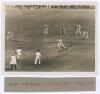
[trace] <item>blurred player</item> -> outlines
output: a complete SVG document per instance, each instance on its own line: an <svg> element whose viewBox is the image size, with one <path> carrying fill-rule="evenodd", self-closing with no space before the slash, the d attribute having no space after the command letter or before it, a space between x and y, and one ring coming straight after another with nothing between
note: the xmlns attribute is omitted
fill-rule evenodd
<svg viewBox="0 0 100 94"><path fill-rule="evenodd" d="M11 30L9 30L7 34L7 40L11 40L9 39L13 40L13 31Z"/></svg>
<svg viewBox="0 0 100 94"><path fill-rule="evenodd" d="M63 27L63 23L60 29L60 34L64 33L65 36L66 34L66 30L64 26Z"/></svg>
<svg viewBox="0 0 100 94"><path fill-rule="evenodd" d="M87 40L89 35L88 34L88 30L86 34L86 38Z"/></svg>
<svg viewBox="0 0 100 94"><path fill-rule="evenodd" d="M65 49L67 47L65 47L61 38L58 38L57 40L58 44L58 48L62 48ZM58 52L60 51L59 49Z"/></svg>
<svg viewBox="0 0 100 94"><path fill-rule="evenodd" d="M41 61L41 54L39 50L37 50L36 54L35 63L34 61L35 66L38 62L39 65Z"/></svg>
<svg viewBox="0 0 100 94"><path fill-rule="evenodd" d="M79 25L81 24L77 25L76 34L77 36L77 34L81 35L81 25Z"/></svg>
<svg viewBox="0 0 100 94"><path fill-rule="evenodd" d="M13 54L12 53L10 62L11 70L12 70L14 66L15 70L16 70L17 67L16 66L17 63L15 54Z"/></svg>
<svg viewBox="0 0 100 94"><path fill-rule="evenodd" d="M82 38L84 38L87 32L85 31L87 30L84 30L82 36Z"/></svg>
<svg viewBox="0 0 100 94"><path fill-rule="evenodd" d="M48 31L49 27L46 23L44 26L44 35L48 35Z"/></svg>
<svg viewBox="0 0 100 94"><path fill-rule="evenodd" d="M23 50L19 48L16 50L17 59L20 60L22 60L22 52Z"/></svg>
<svg viewBox="0 0 100 94"><path fill-rule="evenodd" d="M82 35L82 38L88 39L88 31L86 30L85 29Z"/></svg>

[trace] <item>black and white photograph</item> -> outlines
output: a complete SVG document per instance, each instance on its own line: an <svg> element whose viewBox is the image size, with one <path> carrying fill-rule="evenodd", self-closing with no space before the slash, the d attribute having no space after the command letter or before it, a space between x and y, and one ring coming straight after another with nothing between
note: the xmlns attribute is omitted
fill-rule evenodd
<svg viewBox="0 0 100 94"><path fill-rule="evenodd" d="M12 72L95 72L95 26L95 12L96 6L94 5L5 5L5 71Z"/></svg>

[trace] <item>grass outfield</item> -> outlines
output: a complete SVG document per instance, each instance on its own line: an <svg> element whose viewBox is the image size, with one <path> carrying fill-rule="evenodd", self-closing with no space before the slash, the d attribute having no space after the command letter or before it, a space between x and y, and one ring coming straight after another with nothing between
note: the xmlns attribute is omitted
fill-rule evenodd
<svg viewBox="0 0 100 94"><path fill-rule="evenodd" d="M23 54L23 58L22 62L18 62L17 67L18 69L15 71L31 71L35 72L37 71L44 72L42 71L49 72L56 71L75 72L91 72L95 71L95 10L93 9L23 9L11 7L7 8L6 8L5 25L5 34L7 37L7 33L11 28L14 32L14 39L13 41L9 40L8 42L5 38L5 70L7 71L11 71L10 68L9 61L10 63L10 55L19 47L24 50ZM56 41L59 36L60 27L63 22L67 32L67 35L61 35L62 38L67 49L62 52L58 54L57 49L57 43ZM77 23L82 25L82 30L87 29L89 33L89 39L87 40L83 39L79 36L75 36L75 32ZM35 51L38 47L39 48L42 55L42 58L41 65L38 65L34 66L35 55ZM45 23L49 24L49 35L45 37L43 34L43 26Z"/></svg>

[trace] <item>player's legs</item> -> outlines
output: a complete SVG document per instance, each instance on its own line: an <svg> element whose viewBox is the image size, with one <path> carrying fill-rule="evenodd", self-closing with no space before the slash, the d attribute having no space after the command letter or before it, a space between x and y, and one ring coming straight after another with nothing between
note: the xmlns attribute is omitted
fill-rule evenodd
<svg viewBox="0 0 100 94"><path fill-rule="evenodd" d="M78 29L80 36L81 34L81 29Z"/></svg>
<svg viewBox="0 0 100 94"><path fill-rule="evenodd" d="M13 64L9 65L11 66L11 71L13 68Z"/></svg>
<svg viewBox="0 0 100 94"><path fill-rule="evenodd" d="M19 61L19 54L17 54L17 58Z"/></svg>
<svg viewBox="0 0 100 94"><path fill-rule="evenodd" d="M65 47L63 43L60 44L63 49L65 49Z"/></svg>
<svg viewBox="0 0 100 94"><path fill-rule="evenodd" d="M85 32L83 32L82 37L82 39L85 35Z"/></svg>
<svg viewBox="0 0 100 94"><path fill-rule="evenodd" d="M60 47L61 49L60 43L58 43L58 54L60 51Z"/></svg>
<svg viewBox="0 0 100 94"><path fill-rule="evenodd" d="M47 35L47 28L45 31L45 35Z"/></svg>
<svg viewBox="0 0 100 94"><path fill-rule="evenodd" d="M44 35L46 35L46 29L44 29Z"/></svg>
<svg viewBox="0 0 100 94"><path fill-rule="evenodd" d="M13 35L11 33L10 37L12 41L13 39Z"/></svg>
<svg viewBox="0 0 100 94"><path fill-rule="evenodd" d="M45 36L45 28L43 33L44 33Z"/></svg>
<svg viewBox="0 0 100 94"><path fill-rule="evenodd" d="M78 28L76 31L76 36L78 33Z"/></svg>
<svg viewBox="0 0 100 94"><path fill-rule="evenodd" d="M20 60L20 54L17 54L17 59Z"/></svg>
<svg viewBox="0 0 100 94"><path fill-rule="evenodd" d="M36 56L35 60L34 64L35 63L36 66L38 58Z"/></svg>
<svg viewBox="0 0 100 94"><path fill-rule="evenodd" d="M14 64L15 70L17 69L16 64Z"/></svg>
<svg viewBox="0 0 100 94"><path fill-rule="evenodd" d="M86 36L86 39L88 39L88 33Z"/></svg>

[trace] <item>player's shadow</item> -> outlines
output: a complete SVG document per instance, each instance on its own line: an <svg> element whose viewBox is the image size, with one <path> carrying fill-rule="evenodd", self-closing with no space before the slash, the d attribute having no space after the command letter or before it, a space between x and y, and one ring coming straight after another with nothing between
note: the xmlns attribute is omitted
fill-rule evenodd
<svg viewBox="0 0 100 94"><path fill-rule="evenodd" d="M13 68L12 70L9 66L8 68L5 68L5 71L9 71L14 72L12 71L16 71L18 70Z"/></svg>
<svg viewBox="0 0 100 94"><path fill-rule="evenodd" d="M64 52L68 50L68 49L72 47L72 44L69 45L65 48L63 49L62 47L59 51L58 49L58 53Z"/></svg>

